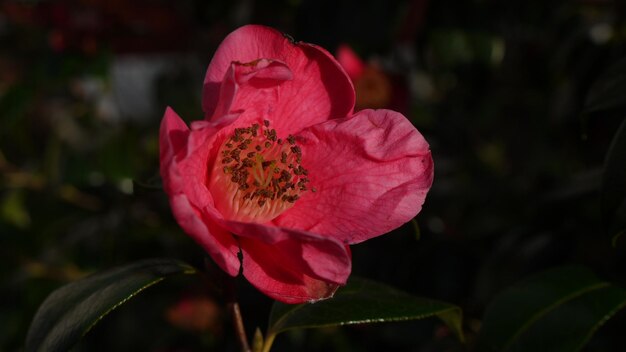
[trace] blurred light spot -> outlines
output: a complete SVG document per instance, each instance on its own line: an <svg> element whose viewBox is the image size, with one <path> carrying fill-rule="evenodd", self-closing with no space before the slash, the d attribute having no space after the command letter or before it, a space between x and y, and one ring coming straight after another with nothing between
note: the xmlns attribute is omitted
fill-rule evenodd
<svg viewBox="0 0 626 352"><path fill-rule="evenodd" d="M192 297L188 298L184 298L169 308L166 312L166 318L171 324L181 329L194 332L201 332L210 331L216 334L220 334L221 330L221 312L219 307L214 300L208 298L198 297Z"/></svg>
<svg viewBox="0 0 626 352"><path fill-rule="evenodd" d="M59 190L59 197L64 200L75 205L86 209L93 210L98 210L102 205L100 201L97 197L82 192L74 186L70 185L63 185Z"/></svg>
<svg viewBox="0 0 626 352"><path fill-rule="evenodd" d="M43 278L64 281L74 281L84 277L89 274L80 270L79 268L72 264L61 266L50 265L50 263L47 263L36 261L26 259L26 261L20 266L30 277L37 278Z"/></svg>
<svg viewBox="0 0 626 352"><path fill-rule="evenodd" d="M589 34L590 38L594 43L599 45L607 43L613 36L614 32L613 33L613 29L610 24L604 23L598 23L600 24L593 25L590 29Z"/></svg>
<svg viewBox="0 0 626 352"><path fill-rule="evenodd" d="M0 208L0 212L2 219L15 226L23 229L28 227L31 222L31 218L25 205L23 194L18 189L7 194L2 201Z"/></svg>
<svg viewBox="0 0 626 352"><path fill-rule="evenodd" d="M120 191L126 194L132 194L133 192L133 183L132 179L128 178L124 178L118 183L118 187Z"/></svg>
<svg viewBox="0 0 626 352"><path fill-rule="evenodd" d="M426 101L432 101L436 95L435 88L432 81L430 76L423 72L417 72L412 76L411 85L412 91L416 94L419 99Z"/></svg>
<svg viewBox="0 0 626 352"><path fill-rule="evenodd" d="M160 114L158 98L156 89L159 78L178 67L185 64L183 58L177 56L159 55L144 56L134 55L117 56L112 62L111 73L111 80L113 95L119 114L119 118L130 119L144 120Z"/></svg>
<svg viewBox="0 0 626 352"><path fill-rule="evenodd" d="M354 85L356 93L356 101L355 105L357 109L372 108L382 108L388 105L391 99L392 91L392 87L388 77L378 68L372 66L368 66L363 70L363 74L354 81Z"/></svg>
<svg viewBox="0 0 626 352"><path fill-rule="evenodd" d="M498 39L494 39L492 44L491 51L491 63L496 66L501 64L502 60L504 59L505 51L505 45L504 41L500 38L496 38Z"/></svg>

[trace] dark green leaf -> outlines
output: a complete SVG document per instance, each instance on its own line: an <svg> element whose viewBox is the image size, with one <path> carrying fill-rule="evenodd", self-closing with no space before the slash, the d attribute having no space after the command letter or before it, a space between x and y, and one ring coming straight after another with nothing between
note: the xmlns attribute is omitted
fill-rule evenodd
<svg viewBox="0 0 626 352"><path fill-rule="evenodd" d="M309 328L344 325L397 321L421 319L437 316L444 321L462 341L463 339L461 324L462 318L461 310L456 306L442 302L414 296L383 284L359 278L351 278L346 286L338 290L333 298L311 304L288 305L277 302L273 306L270 316L268 336L271 340L277 334L290 329Z"/></svg>
<svg viewBox="0 0 626 352"><path fill-rule="evenodd" d="M602 212L605 223L611 235L612 236L626 229L626 118L618 130L612 142L606 157L602 189Z"/></svg>
<svg viewBox="0 0 626 352"><path fill-rule="evenodd" d="M171 259L150 259L105 271L66 285L56 290L50 294L40 307L34 318L27 335L25 351L67 351L101 319L110 312L143 290L161 281L167 277L179 274L191 274L197 272L194 268L180 261Z"/></svg>
<svg viewBox="0 0 626 352"><path fill-rule="evenodd" d="M512 344L508 351L564 352L577 351L581 350L590 339L597 329L618 311L626 305L626 290L613 286L609 286L596 290L589 291L557 307L540 320L534 324Z"/></svg>
<svg viewBox="0 0 626 352"><path fill-rule="evenodd" d="M486 310L478 342L478 351L504 351L515 345L522 334L547 315L564 304L578 297L597 290L607 288L609 284L600 280L588 269L578 266L569 266L554 269L535 275L507 289L496 297Z"/></svg>
<svg viewBox="0 0 626 352"><path fill-rule="evenodd" d="M623 109L626 105L626 95L623 93L626 92L626 59L623 59L610 66L607 70L592 86L588 94L585 104L585 113L592 113L617 109Z"/></svg>

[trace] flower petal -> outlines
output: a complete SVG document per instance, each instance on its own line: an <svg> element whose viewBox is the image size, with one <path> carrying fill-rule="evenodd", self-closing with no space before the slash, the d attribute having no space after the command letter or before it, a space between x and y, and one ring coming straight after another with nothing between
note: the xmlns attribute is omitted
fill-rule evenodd
<svg viewBox="0 0 626 352"><path fill-rule="evenodd" d="M202 182L206 174L206 160L209 149L207 142L213 134L209 129L190 131L182 120L171 108L167 108L166 112L161 124L160 135L160 167L165 191L169 196L172 210L177 221L182 228L187 233L206 250L220 267L229 274L234 276L238 273L240 265L237 255L239 251L238 244L232 235L218 226L199 210L213 203L212 197Z"/></svg>
<svg viewBox="0 0 626 352"><path fill-rule="evenodd" d="M351 271L351 260L349 249L343 244L336 240L297 230L281 228L259 224L227 221L226 226L232 232L238 235L243 255L243 275L256 287L267 295L277 300L287 303L295 303L310 302L331 297L337 288L345 283Z"/></svg>
<svg viewBox="0 0 626 352"><path fill-rule="evenodd" d="M190 131L182 120L172 109L168 107L161 124L160 135L160 169L165 191L170 195L181 193L186 194L192 204L199 208L205 207L208 203L212 203L212 198L204 182L207 173L208 159L217 130L210 126L203 128L194 129Z"/></svg>
<svg viewBox="0 0 626 352"><path fill-rule="evenodd" d="M177 194L170 197L170 204L175 218L183 230L198 243L225 272L232 276L236 276L239 273L240 263L238 256L239 248L238 244L231 234L215 223L208 217L203 215L201 211L191 205L185 194Z"/></svg>
<svg viewBox="0 0 626 352"><path fill-rule="evenodd" d="M277 105L279 96L272 89L293 78L291 70L283 63L279 61L266 59L260 59L246 64L233 62L221 81L218 104L214 112L214 118L209 122L215 126L225 126L241 118L237 125L251 124L253 120L258 122L262 118L268 118L273 105Z"/></svg>
<svg viewBox="0 0 626 352"><path fill-rule="evenodd" d="M173 184L176 185L180 183L180 175L176 172L172 172L178 169L172 164L176 164L177 155L186 153L187 142L189 134L189 130L187 126L171 108L168 106L161 123L159 140L160 148L160 169L163 180L164 190L169 193L172 191Z"/></svg>
<svg viewBox="0 0 626 352"><path fill-rule="evenodd" d="M403 115L389 110L363 110L351 118L339 120L331 120L307 129L297 136L303 151L302 165L309 170L310 187L316 187L316 192L306 191L293 207L273 221L277 226L299 229L335 238L347 244L357 243L393 230L414 217L420 210L433 179L433 163L427 142Z"/></svg>
<svg viewBox="0 0 626 352"><path fill-rule="evenodd" d="M268 27L256 25L247 25L236 30L227 36L217 50L210 64L204 81L203 106L207 119L219 119L223 112L218 110L222 82L233 62L250 63L262 59L268 59L285 63L293 75L293 79L286 81L278 87L275 86L268 88L274 96L273 101L261 101L269 115L263 117L271 121L274 128L282 134L295 133L304 128L332 118L343 117L351 114L355 99L352 83L337 61L325 50L312 44L294 43L277 31ZM250 109L251 105L231 104L231 111Z"/></svg>

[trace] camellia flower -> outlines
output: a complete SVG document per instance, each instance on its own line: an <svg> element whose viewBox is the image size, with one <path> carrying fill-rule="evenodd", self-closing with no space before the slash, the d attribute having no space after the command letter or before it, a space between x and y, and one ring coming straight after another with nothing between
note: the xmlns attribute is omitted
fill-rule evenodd
<svg viewBox="0 0 626 352"><path fill-rule="evenodd" d="M328 52L318 46L293 41L267 26L247 25L229 34L217 50L209 66L204 82L203 101L204 119L192 122L189 128L171 108L167 109L161 125L160 142L161 173L175 218L182 228L205 249L219 266L233 277L241 272L258 289L274 299L287 303L298 303L328 298L346 281L351 270L351 254L348 246L391 231L411 219L420 211L433 179L433 163L427 142L403 115L389 110L365 110L353 115L355 98L354 89L346 73Z"/></svg>
<svg viewBox="0 0 626 352"><path fill-rule="evenodd" d="M355 104L358 111L364 108L383 108L388 106L392 100L392 86L390 80L384 72L378 67L374 65L367 65L361 59L347 44L341 44L336 51L337 59L352 81L355 87L357 94Z"/></svg>
<svg viewBox="0 0 626 352"><path fill-rule="evenodd" d="M408 111L409 93L407 85L407 74L394 74L384 68L375 61L366 63L357 55L351 47L346 44L341 44L337 49L336 55L338 61L344 69L352 81L356 91L356 96L355 109L359 110L367 108L386 108L401 111Z"/></svg>

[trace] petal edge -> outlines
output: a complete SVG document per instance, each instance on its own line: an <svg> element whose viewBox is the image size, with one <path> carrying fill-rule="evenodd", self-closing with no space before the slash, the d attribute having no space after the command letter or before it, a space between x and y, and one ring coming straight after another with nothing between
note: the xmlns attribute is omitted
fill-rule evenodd
<svg viewBox="0 0 626 352"><path fill-rule="evenodd" d="M273 221L278 226L300 229L335 238L347 244L354 244L388 232L411 220L420 210L433 181L433 161L428 145L423 137L403 115L389 110L363 110L349 119L333 120L311 127L298 136L303 150L303 166L309 170L310 186L316 188L317 192L306 192L293 207Z"/></svg>

